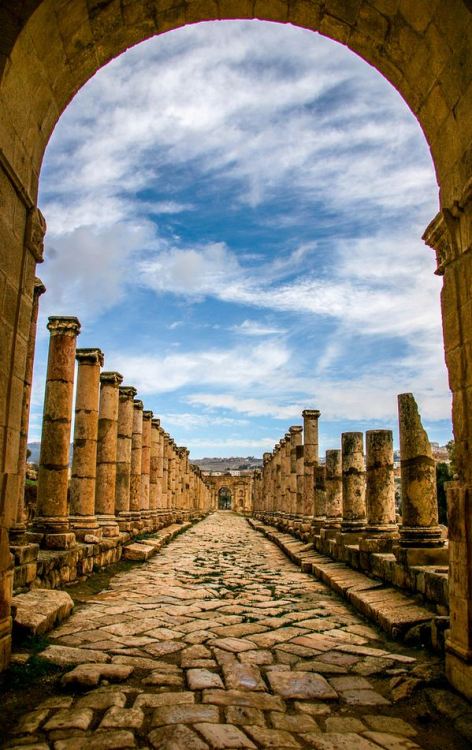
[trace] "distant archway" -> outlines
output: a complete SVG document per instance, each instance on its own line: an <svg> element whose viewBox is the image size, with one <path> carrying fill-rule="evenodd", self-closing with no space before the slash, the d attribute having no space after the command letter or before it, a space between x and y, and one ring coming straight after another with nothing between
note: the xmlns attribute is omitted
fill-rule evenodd
<svg viewBox="0 0 472 750"><path fill-rule="evenodd" d="M218 510L231 510L233 502L232 493L229 487L224 486L219 490L218 495Z"/></svg>

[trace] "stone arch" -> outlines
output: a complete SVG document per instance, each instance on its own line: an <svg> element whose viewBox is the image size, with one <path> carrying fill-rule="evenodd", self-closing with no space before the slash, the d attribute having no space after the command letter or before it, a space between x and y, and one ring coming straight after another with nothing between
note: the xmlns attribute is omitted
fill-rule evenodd
<svg viewBox="0 0 472 750"><path fill-rule="evenodd" d="M458 482L451 499L452 581L456 580L457 588L451 587L452 623L450 645L449 675L463 690L465 669L472 673L472 634L467 634L472 617L472 572L461 568L460 560L472 555L472 280L472 128L471 105L472 79L472 16L469 0L414 2L410 0L175 0L23 0L1 0L0 5L1 44L0 49L0 183L2 206L0 222L0 289L3 297L1 327L3 361L0 365L0 459L3 529L12 525L19 480L18 463L22 401L28 333L32 305L35 264L41 260L44 225L36 207L39 174L45 147L59 117L72 97L99 68L131 46L150 37L187 24L218 19L256 19L294 24L320 33L349 47L373 66L394 85L415 115L430 147L439 186L441 210L424 235L438 255L438 273L444 276L442 307L446 359L453 398L453 419L458 461ZM0 539L0 573L5 574L9 564L5 532ZM8 637L8 616L2 614L0 625L0 656Z"/></svg>
<svg viewBox="0 0 472 750"><path fill-rule="evenodd" d="M218 491L218 510L228 510L232 509L233 501L233 494L231 489L227 485L221 486Z"/></svg>

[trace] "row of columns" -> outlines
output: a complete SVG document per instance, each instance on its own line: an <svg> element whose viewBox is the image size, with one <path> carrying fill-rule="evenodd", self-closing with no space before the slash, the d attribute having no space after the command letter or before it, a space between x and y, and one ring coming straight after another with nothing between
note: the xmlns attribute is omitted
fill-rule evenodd
<svg viewBox="0 0 472 750"><path fill-rule="evenodd" d="M38 483L37 514L27 540L38 543L47 548L68 549L78 540L95 541L103 537L117 537L122 533L155 530L169 520L170 515L207 511L210 506L210 493L198 468L189 465L187 448L178 447L151 411L145 409L134 387L123 384L123 376L117 372L101 372L105 358L99 348L76 349L76 339L80 332L80 322L76 317L49 317L48 327L50 337ZM69 460L72 412L76 361L77 370L72 468L69 484ZM24 506L18 516L24 519Z"/></svg>
<svg viewBox="0 0 472 750"><path fill-rule="evenodd" d="M293 426L272 451L263 455L263 470L256 475L254 493L254 512L274 514L284 517L287 527L319 534L321 529L338 530L347 534L365 535L380 538L398 538L399 546L405 548L438 548L444 545L438 519L435 464L427 434L424 430L415 400L411 393L398 395L401 468L402 520L399 528L396 521L393 434L391 430L370 430L365 433L365 453L363 432L346 432L341 435L341 449L326 450L324 462L320 462L318 452L318 421L321 413L316 410L306 410L302 413L304 426Z"/></svg>

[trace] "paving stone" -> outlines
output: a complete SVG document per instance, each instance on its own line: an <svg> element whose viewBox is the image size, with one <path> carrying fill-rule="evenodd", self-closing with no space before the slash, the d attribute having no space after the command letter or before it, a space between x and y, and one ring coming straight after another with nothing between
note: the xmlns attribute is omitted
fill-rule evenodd
<svg viewBox="0 0 472 750"><path fill-rule="evenodd" d="M329 715L331 712L331 706L324 703L314 703L307 701L294 701L294 707L296 711L310 714L311 716L322 717Z"/></svg>
<svg viewBox="0 0 472 750"><path fill-rule="evenodd" d="M372 686L364 677L358 676L352 676L331 677L329 678L329 682L335 690L339 691L352 690L359 690L363 689L367 690L371 690Z"/></svg>
<svg viewBox="0 0 472 750"><path fill-rule="evenodd" d="M76 737L54 741L54 750L121 750L125 748L135 748L136 744L133 733L126 731L113 731L107 730L106 732L102 731L96 731L93 735Z"/></svg>
<svg viewBox="0 0 472 750"><path fill-rule="evenodd" d="M264 691L267 689L265 684L262 679L260 671L257 667L249 664L236 663L223 666L223 670L226 687L229 689L256 691Z"/></svg>
<svg viewBox="0 0 472 750"><path fill-rule="evenodd" d="M150 732L148 739L155 750L209 750L209 745L205 742L190 728L184 725L176 725L171 727L167 726L160 729L156 729Z"/></svg>
<svg viewBox="0 0 472 750"><path fill-rule="evenodd" d="M112 682L121 682L127 679L134 670L134 667L125 665L115 664L95 665L97 664L82 664L63 676L61 681L64 686L72 685L87 686L97 686L101 680L105 679Z"/></svg>
<svg viewBox="0 0 472 750"><path fill-rule="evenodd" d="M259 744L265 749L272 748L279 750L298 748L301 747L300 743L289 733L285 731L276 729L270 729L257 726L247 726L246 730L253 740Z"/></svg>
<svg viewBox="0 0 472 750"><path fill-rule="evenodd" d="M74 729L87 730L93 718L93 711L88 708L82 708L78 709L68 709L60 710L51 717L49 719L44 726L44 730L49 731L60 729Z"/></svg>
<svg viewBox="0 0 472 750"><path fill-rule="evenodd" d="M421 747L407 737L399 737L393 734L377 732L365 732L363 736L369 740L371 740L386 750L413 750Z"/></svg>
<svg viewBox="0 0 472 750"><path fill-rule="evenodd" d="M230 724L215 724L199 723L194 726L203 736L210 746L216 750L224 750L227 748L248 748L256 750L256 746L238 727Z"/></svg>
<svg viewBox="0 0 472 750"><path fill-rule="evenodd" d="M268 672L268 680L273 691L279 694L284 698L293 699L311 699L315 698L325 700L338 700L338 695L322 675L311 673L290 671L292 672Z"/></svg>
<svg viewBox="0 0 472 750"><path fill-rule="evenodd" d="M248 706L264 710L284 711L284 705L280 697L258 692L241 691L231 690L203 690L202 702L217 705L233 705Z"/></svg>
<svg viewBox="0 0 472 750"><path fill-rule="evenodd" d="M342 701L351 705L390 705L390 701L386 699L379 693L373 690L359 690L356 689L352 690L347 690L340 693L341 699Z"/></svg>
<svg viewBox="0 0 472 750"><path fill-rule="evenodd" d="M13 631L31 635L43 635L68 617L72 611L74 604L68 592L51 589L34 589L26 593L14 596L11 603L13 620Z"/></svg>
<svg viewBox="0 0 472 750"><path fill-rule="evenodd" d="M225 716L228 723L246 725L258 725L265 726L265 721L263 712L258 709L245 706L228 706L225 710Z"/></svg>
<svg viewBox="0 0 472 750"><path fill-rule="evenodd" d="M180 675L176 674L168 673L163 673L159 671L155 671L142 680L143 685L169 686L176 687L183 687L184 683L183 679Z"/></svg>
<svg viewBox="0 0 472 750"><path fill-rule="evenodd" d="M316 732L320 730L316 722L310 715L305 713L291 714L276 712L271 712L270 716L272 724L274 728L296 733L309 732Z"/></svg>
<svg viewBox="0 0 472 750"><path fill-rule="evenodd" d="M75 707L78 708L90 708L96 710L103 710L113 706L124 707L126 703L126 697L125 693L107 691L109 692L92 691L78 700Z"/></svg>
<svg viewBox="0 0 472 750"><path fill-rule="evenodd" d="M239 653L245 651L254 650L254 643L251 641L239 638L228 637L226 638L211 639L208 644L217 648L234 653Z"/></svg>
<svg viewBox="0 0 472 750"><path fill-rule="evenodd" d="M261 650L249 651L243 652L239 654L239 658L242 663L255 664L260 666L265 665L269 665L273 663L273 657L272 653L268 650L260 649Z"/></svg>
<svg viewBox="0 0 472 750"><path fill-rule="evenodd" d="M190 692L165 692L163 693L143 693L138 695L134 703L134 708L156 708L162 706L171 706L185 704L193 704L195 701L194 693Z"/></svg>
<svg viewBox="0 0 472 750"><path fill-rule="evenodd" d="M368 739L356 733L333 733L323 734L308 733L300 735L311 748L318 750L379 750L379 747Z"/></svg>
<svg viewBox="0 0 472 750"><path fill-rule="evenodd" d="M393 734L409 737L415 736L417 733L415 729L410 724L399 718L389 716L369 715L364 715L363 719L370 729L380 732L395 733Z"/></svg>
<svg viewBox="0 0 472 750"><path fill-rule="evenodd" d="M204 669L188 669L186 673L186 677L190 690L200 690L208 688L223 688L224 686L220 676L217 674Z"/></svg>
<svg viewBox="0 0 472 750"><path fill-rule="evenodd" d="M110 661L110 656L102 652L84 648L78 648L55 645L51 645L41 652L41 658L59 666L66 666L87 663L106 663Z"/></svg>
<svg viewBox="0 0 472 750"><path fill-rule="evenodd" d="M34 734L45 720L49 714L49 709L40 709L23 715L14 730L13 734Z"/></svg>
<svg viewBox="0 0 472 750"><path fill-rule="evenodd" d="M100 724L100 729L111 728L127 728L138 729L142 726L144 719L144 714L139 708L125 708L114 706L107 711Z"/></svg>
<svg viewBox="0 0 472 750"><path fill-rule="evenodd" d="M366 727L361 720L353 717L330 717L326 719L326 732L331 733L357 733L365 731Z"/></svg>
<svg viewBox="0 0 472 750"><path fill-rule="evenodd" d="M168 724L207 723L218 723L219 719L219 712L217 707L213 705L187 705L184 704L175 706L163 706L158 708L152 713L152 726L160 726Z"/></svg>
<svg viewBox="0 0 472 750"><path fill-rule="evenodd" d="M37 708L39 709L52 708L66 708L70 707L73 701L73 697L69 696L57 695L47 699L39 704Z"/></svg>

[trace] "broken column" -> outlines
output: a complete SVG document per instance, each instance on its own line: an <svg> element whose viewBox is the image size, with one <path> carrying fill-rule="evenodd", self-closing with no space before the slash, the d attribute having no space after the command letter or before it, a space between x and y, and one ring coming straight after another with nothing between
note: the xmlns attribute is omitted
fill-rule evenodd
<svg viewBox="0 0 472 750"><path fill-rule="evenodd" d="M25 486L27 455L28 432L34 359L39 307L39 297L47 290L39 278L34 279L33 300L26 356L24 385L22 406L20 436L18 456L18 487L16 499L16 523L9 529L10 542L14 545L24 545L27 541L25 536L28 519L25 504Z"/></svg>
<svg viewBox="0 0 472 750"><path fill-rule="evenodd" d="M320 410L306 410L302 412L304 423L303 429L304 441L304 493L303 514L311 519L314 514L314 503L315 467L318 463L319 456L318 433L318 422L320 415Z"/></svg>
<svg viewBox="0 0 472 750"><path fill-rule="evenodd" d="M83 540L87 535L97 540L101 534L95 512L95 498L97 451L99 394L100 372L104 359L101 350L96 348L88 348L76 350L76 359L78 363L72 470L70 486L70 500L71 524L78 539Z"/></svg>
<svg viewBox="0 0 472 750"><path fill-rule="evenodd" d="M395 493L393 443L393 434L391 430L368 430L366 434L366 495L367 525L366 530L369 535L391 535L396 533Z"/></svg>
<svg viewBox="0 0 472 750"><path fill-rule="evenodd" d="M447 558L446 554L438 521L438 509L436 483L436 468L427 434L423 427L416 402L411 392L398 395L400 446L401 466L402 522L400 529L400 561L412 564L425 564L430 560L433 564Z"/></svg>
<svg viewBox="0 0 472 750"><path fill-rule="evenodd" d="M142 460L142 444L143 422L143 402L136 398L133 402L133 420L131 450L130 487L130 513L134 530L139 530L143 528L141 517L141 482Z"/></svg>
<svg viewBox="0 0 472 750"><path fill-rule="evenodd" d="M118 435L118 423L120 392L119 388L123 379L122 374L115 372L102 372L100 376L100 396L98 426L97 461L95 508L98 522L104 537L115 537L119 535L119 527L116 515L115 499L116 490L117 457Z"/></svg>
<svg viewBox="0 0 472 750"><path fill-rule="evenodd" d="M118 432L117 436L116 481L115 506L120 531L131 531L132 527L130 509L131 455L134 403L134 398L137 392L134 387L126 386L119 386Z"/></svg>
<svg viewBox="0 0 472 750"><path fill-rule="evenodd" d="M153 412L144 410L142 414L142 452L141 475L141 518L145 529L151 530L150 498L150 475L151 453L151 436Z"/></svg>
<svg viewBox="0 0 472 750"><path fill-rule="evenodd" d="M76 344L76 339L80 332L80 323L76 317L49 317L48 327L50 338L46 386L37 495L37 515L34 520L32 541L40 540L45 548L66 549L75 545L75 536L70 530L68 499L68 476Z"/></svg>
<svg viewBox="0 0 472 750"><path fill-rule="evenodd" d="M366 519L365 486L365 465L363 449L363 432L348 432L342 434L342 472L343 494L343 516L341 528L343 532L352 533L359 533L365 531Z"/></svg>

